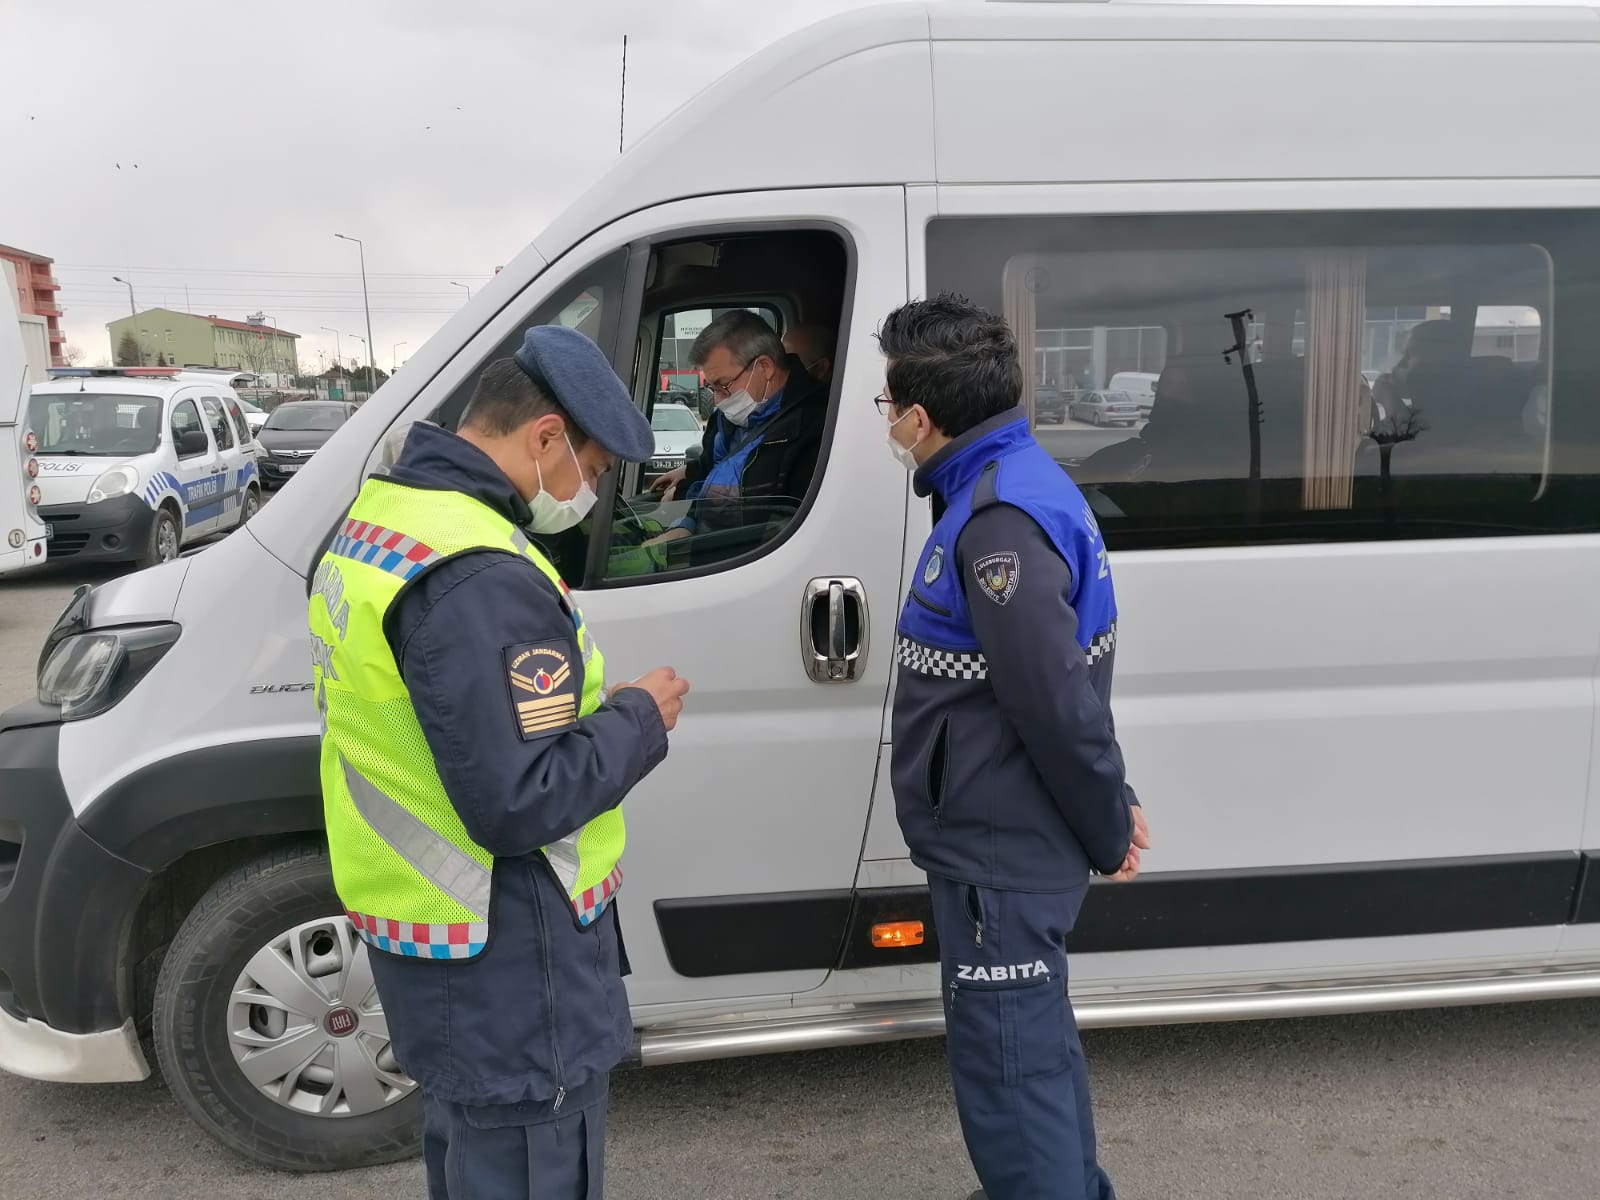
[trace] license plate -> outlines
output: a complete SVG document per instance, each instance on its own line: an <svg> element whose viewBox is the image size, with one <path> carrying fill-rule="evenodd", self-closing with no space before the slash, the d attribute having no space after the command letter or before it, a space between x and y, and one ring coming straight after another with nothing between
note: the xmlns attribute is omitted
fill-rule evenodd
<svg viewBox="0 0 1600 1200"><path fill-rule="evenodd" d="M293 473L298 472L303 464L299 463L294 463L290 464L282 464L280 468L284 473Z"/></svg>
<svg viewBox="0 0 1600 1200"><path fill-rule="evenodd" d="M47 540L54 538L54 527L52 523L45 523L45 536Z"/></svg>
<svg viewBox="0 0 1600 1200"><path fill-rule="evenodd" d="M676 460L667 458L656 458L649 461L649 467L654 470L668 470L673 468Z"/></svg>

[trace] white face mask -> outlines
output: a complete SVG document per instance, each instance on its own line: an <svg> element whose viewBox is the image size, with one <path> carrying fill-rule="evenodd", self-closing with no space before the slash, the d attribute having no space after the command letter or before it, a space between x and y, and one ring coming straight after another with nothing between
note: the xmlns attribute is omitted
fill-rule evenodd
<svg viewBox="0 0 1600 1200"><path fill-rule="evenodd" d="M922 437L909 448L902 445L892 437L892 430L902 421L912 414L908 411L899 418L889 423L887 437L888 444L896 460L908 471L915 471L918 466L914 453L915 447L921 444Z"/></svg>
<svg viewBox="0 0 1600 1200"><path fill-rule="evenodd" d="M567 445L579 474L580 484L575 496L566 500L558 500L546 490L542 477L542 470L536 462L536 469L539 474L540 490L529 503L530 515L529 527L533 532L552 535L565 531L580 522L590 512L597 500L596 494L585 478L568 436Z"/></svg>
<svg viewBox="0 0 1600 1200"><path fill-rule="evenodd" d="M746 425L751 415L765 400L765 394L762 401L755 400L746 388L732 394L717 406L718 412L737 427Z"/></svg>

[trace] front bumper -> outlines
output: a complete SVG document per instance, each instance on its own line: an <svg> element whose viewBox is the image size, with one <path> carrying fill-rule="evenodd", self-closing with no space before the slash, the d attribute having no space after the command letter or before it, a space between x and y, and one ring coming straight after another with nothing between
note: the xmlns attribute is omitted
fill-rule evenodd
<svg viewBox="0 0 1600 1200"><path fill-rule="evenodd" d="M290 480L311 461L310 457L288 460L282 460L263 454L258 459L258 466L263 482L272 486L280 486Z"/></svg>
<svg viewBox="0 0 1600 1200"><path fill-rule="evenodd" d="M40 506L39 516L53 531L46 543L48 559L53 562L69 559L82 562L117 562L137 559L146 552L154 511L137 494L131 494L93 504L79 503Z"/></svg>
<svg viewBox="0 0 1600 1200"><path fill-rule="evenodd" d="M87 1034L63 1033L35 1019L23 1021L0 1009L0 1070L22 1077L51 1082L95 1083L132 1082L146 1079L151 1072L130 1019L119 1029Z"/></svg>
<svg viewBox="0 0 1600 1200"><path fill-rule="evenodd" d="M25 705L11 711L0 724L0 1070L42 1079L90 1082L143 1080L150 1072L135 1035L124 962L131 918L150 872L105 849L81 827L71 811L58 768L60 724L23 724L38 719Z"/></svg>

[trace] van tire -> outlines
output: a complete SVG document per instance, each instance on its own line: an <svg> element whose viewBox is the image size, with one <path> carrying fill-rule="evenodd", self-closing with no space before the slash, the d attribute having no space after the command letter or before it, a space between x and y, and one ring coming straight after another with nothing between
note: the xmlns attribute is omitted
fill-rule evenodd
<svg viewBox="0 0 1600 1200"><path fill-rule="evenodd" d="M182 542L182 525L180 515L168 504L163 504L154 514L145 549L137 564L141 569L177 559Z"/></svg>
<svg viewBox="0 0 1600 1200"><path fill-rule="evenodd" d="M252 483L246 490L241 509L240 518L238 524L241 527L254 517L261 507L261 495L258 488Z"/></svg>
<svg viewBox="0 0 1600 1200"><path fill-rule="evenodd" d="M242 864L218 881L187 915L162 964L154 1001L153 1034L160 1068L170 1089L200 1126L230 1148L254 1162L282 1170L301 1172L333 1171L397 1161L415 1156L421 1146L422 1096L419 1089L371 1113L331 1117L291 1110L263 1094L243 1073L229 1045L230 997L240 974L255 954L291 928L344 913L333 884L327 849L313 845L291 845Z"/></svg>

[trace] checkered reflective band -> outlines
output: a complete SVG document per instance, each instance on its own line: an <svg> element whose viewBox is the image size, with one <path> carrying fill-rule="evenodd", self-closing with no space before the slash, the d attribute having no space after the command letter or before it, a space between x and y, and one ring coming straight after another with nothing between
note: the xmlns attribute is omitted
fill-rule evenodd
<svg viewBox="0 0 1600 1200"><path fill-rule="evenodd" d="M606 878L574 899L573 904L580 925L587 927L595 921L603 912L622 883L622 873L619 867L614 869Z"/></svg>
<svg viewBox="0 0 1600 1200"><path fill-rule="evenodd" d="M900 635L896 645L896 660L900 665L917 673L934 677L971 681L984 680L988 675L987 659L981 652L955 652L938 650ZM1115 650L1117 633L1114 622L1111 627L1093 639L1085 651L1086 663L1092 666Z"/></svg>
<svg viewBox="0 0 1600 1200"><path fill-rule="evenodd" d="M382 951L403 956L438 959L465 959L477 955L486 945L489 927L487 922L417 924L348 911L348 916L364 941Z"/></svg>
<svg viewBox="0 0 1600 1200"><path fill-rule="evenodd" d="M1092 640L1085 652L1087 662L1091 667L1102 658L1114 651L1116 646L1116 625L1114 621L1111 626Z"/></svg>
<svg viewBox="0 0 1600 1200"><path fill-rule="evenodd" d="M896 645L896 660L902 666L916 673L941 678L964 680L982 680L987 678L988 668L985 656L978 652L952 652L935 649L900 635Z"/></svg>
<svg viewBox="0 0 1600 1200"><path fill-rule="evenodd" d="M329 547L331 553L337 556L369 564L408 580L430 563L442 557L431 548L403 534L365 522L348 518Z"/></svg>

